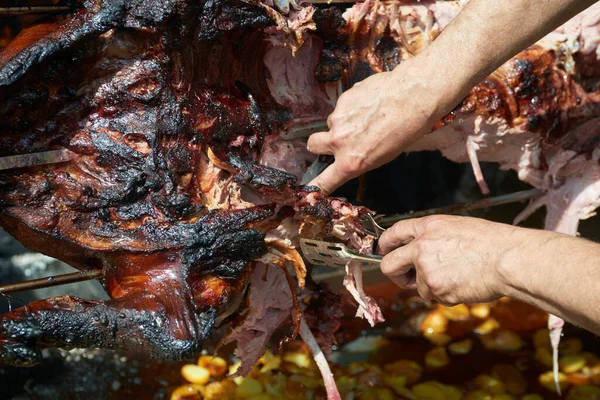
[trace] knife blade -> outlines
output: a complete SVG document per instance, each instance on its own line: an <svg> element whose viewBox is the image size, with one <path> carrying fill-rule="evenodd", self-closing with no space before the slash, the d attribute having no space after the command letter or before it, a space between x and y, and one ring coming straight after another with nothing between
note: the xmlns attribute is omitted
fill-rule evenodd
<svg viewBox="0 0 600 400"><path fill-rule="evenodd" d="M326 169L330 165L334 162L334 157L330 155L319 155L315 160L309 167L303 176L301 183L306 186L309 183Z"/></svg>
<svg viewBox="0 0 600 400"><path fill-rule="evenodd" d="M289 131L282 134L281 138L284 140L291 140L301 138L307 138L314 133L318 132L327 131L329 130L328 126L326 121L318 120L320 121L307 122L299 121L295 121L292 127Z"/></svg>

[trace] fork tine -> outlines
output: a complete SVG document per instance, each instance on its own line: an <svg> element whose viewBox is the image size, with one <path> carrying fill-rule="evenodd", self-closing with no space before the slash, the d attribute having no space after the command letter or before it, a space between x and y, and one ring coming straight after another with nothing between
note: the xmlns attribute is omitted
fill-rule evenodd
<svg viewBox="0 0 600 400"><path fill-rule="evenodd" d="M379 264L381 261L381 257L376 255L364 255L353 251L343 244L339 243L328 242L308 239L300 239L300 244L301 250L304 256L311 264L322 265L338 269L344 269L348 262L354 260L369 264Z"/></svg>
<svg viewBox="0 0 600 400"><path fill-rule="evenodd" d="M370 213L362 214L360 221L365 232L370 235L374 236L377 239L379 239L381 235L386 229L380 226L375 219Z"/></svg>
<svg viewBox="0 0 600 400"><path fill-rule="evenodd" d="M344 269L347 261L349 260L347 248L342 244L306 239L300 239L300 244L301 250L304 256L311 264L318 265L322 265L338 269Z"/></svg>

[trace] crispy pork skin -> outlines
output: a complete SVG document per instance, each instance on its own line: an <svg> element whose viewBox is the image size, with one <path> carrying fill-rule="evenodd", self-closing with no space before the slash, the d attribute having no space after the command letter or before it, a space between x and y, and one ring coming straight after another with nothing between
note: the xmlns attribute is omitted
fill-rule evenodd
<svg viewBox="0 0 600 400"><path fill-rule="evenodd" d="M42 300L0 317L0 360L19 365L34 364L42 347L98 347L143 351L159 357L180 359L194 355L209 337L214 324L233 326L226 339L238 343L250 366L260 355L275 328L291 317L298 332L301 313L296 291L305 284L306 266L295 248L299 237L334 236L335 221L356 218L365 211L338 200L324 198L313 188L300 187L298 180L311 158L297 142L281 142L276 139L289 125L294 113L284 95L273 87L276 78L264 64L279 52L301 55L313 40L320 49L319 39L306 33L315 29L312 7L273 8L273 4L250 1L92 1L84 1L76 14L23 31L0 55L0 118L5 122L0 130L0 155L14 155L66 147L74 156L70 162L7 171L0 175L0 222L4 228L30 248L60 259L81 270L102 269L110 302L97 302L68 297ZM278 295L276 304L263 297L265 286ZM312 72L303 77L314 84ZM330 112L333 101L321 113Z"/></svg>

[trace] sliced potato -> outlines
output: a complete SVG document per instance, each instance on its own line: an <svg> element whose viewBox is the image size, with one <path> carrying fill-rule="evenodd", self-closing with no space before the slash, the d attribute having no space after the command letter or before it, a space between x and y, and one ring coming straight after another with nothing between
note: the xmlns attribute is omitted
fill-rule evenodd
<svg viewBox="0 0 600 400"><path fill-rule="evenodd" d="M449 344L448 346L448 350L451 354L458 355L463 355L468 354L471 350L473 345L473 341L471 339L467 338L467 339Z"/></svg>
<svg viewBox="0 0 600 400"><path fill-rule="evenodd" d="M210 381L211 377L210 371L208 369L192 364L185 364L181 369L181 374L188 382L202 385L206 384Z"/></svg>
<svg viewBox="0 0 600 400"><path fill-rule="evenodd" d="M437 347L427 352L425 356L425 362L426 366L433 368L439 368L444 367L448 365L450 361L447 351L444 347Z"/></svg>
<svg viewBox="0 0 600 400"><path fill-rule="evenodd" d="M448 320L453 321L462 321L466 320L470 318L470 311L467 305L463 304L461 304L451 307L439 306L442 313Z"/></svg>
<svg viewBox="0 0 600 400"><path fill-rule="evenodd" d="M566 355L559 358L559 364L561 371L568 374L577 372L584 368L586 364L586 359L583 355L579 354L577 355Z"/></svg>
<svg viewBox="0 0 600 400"><path fill-rule="evenodd" d="M173 391L171 395L171 400L200 400L203 398L202 394L203 386L195 384L190 384L186 385L180 386Z"/></svg>
<svg viewBox="0 0 600 400"><path fill-rule="evenodd" d="M552 371L547 371L539 376L539 381L541 385L552 392L556 392L556 385L554 380L554 376ZM567 378L565 374L559 371L558 375L558 379L561 391L565 390L568 386Z"/></svg>
<svg viewBox="0 0 600 400"><path fill-rule="evenodd" d="M227 371L228 365L226 360L218 356L214 356L202 355L198 360L198 366L205 368L209 371L211 376L217 377L223 375Z"/></svg>
<svg viewBox="0 0 600 400"><path fill-rule="evenodd" d="M495 377L485 374L483 374L476 377L473 382L476 388L480 389L488 393L493 394L501 394L506 392L505 386L503 382Z"/></svg>

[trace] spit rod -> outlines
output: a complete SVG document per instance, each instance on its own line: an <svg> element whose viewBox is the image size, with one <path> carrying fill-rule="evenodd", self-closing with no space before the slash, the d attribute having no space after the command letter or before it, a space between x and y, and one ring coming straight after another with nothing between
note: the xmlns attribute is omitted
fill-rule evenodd
<svg viewBox="0 0 600 400"><path fill-rule="evenodd" d="M0 294L6 294L28 290L32 290L51 287L66 284L80 282L90 280L99 279L103 277L103 272L100 270L93 270L95 271L78 272L43 278L28 281L9 284L4 285L0 285Z"/></svg>
<svg viewBox="0 0 600 400"><path fill-rule="evenodd" d="M51 14L71 11L73 9L68 6L24 6L20 7L0 7L0 16L14 16L18 15L39 14Z"/></svg>
<svg viewBox="0 0 600 400"><path fill-rule="evenodd" d="M539 189L530 189L509 194L486 198L480 200L457 204L420 211L403 214L399 214L384 216L380 218L375 218L376 222L384 227L388 227L399 221L413 218L417 218L437 214L455 214L466 211L471 211L496 206L532 199L541 196L545 192Z"/></svg>
<svg viewBox="0 0 600 400"><path fill-rule="evenodd" d="M1 157L0 158L0 170L6 170L47 164L51 164L65 162L72 160L75 154L66 149L61 149L59 150L55 150L33 153Z"/></svg>

